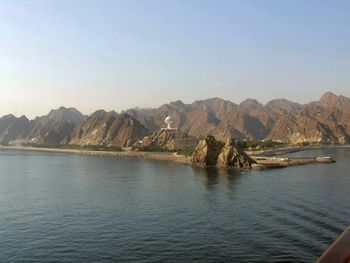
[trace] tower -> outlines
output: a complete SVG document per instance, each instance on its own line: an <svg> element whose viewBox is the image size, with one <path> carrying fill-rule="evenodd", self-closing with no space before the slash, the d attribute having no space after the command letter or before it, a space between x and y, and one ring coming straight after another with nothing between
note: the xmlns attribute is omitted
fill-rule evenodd
<svg viewBox="0 0 350 263"><path fill-rule="evenodd" d="M167 116L164 121L167 125L167 129L172 129L171 126L172 121L173 122L170 116Z"/></svg>

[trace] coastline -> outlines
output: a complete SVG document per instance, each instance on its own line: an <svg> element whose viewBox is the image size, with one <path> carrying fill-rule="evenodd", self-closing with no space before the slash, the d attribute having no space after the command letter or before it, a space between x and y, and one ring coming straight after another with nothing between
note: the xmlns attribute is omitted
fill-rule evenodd
<svg viewBox="0 0 350 263"><path fill-rule="evenodd" d="M156 160L163 161L172 161L180 164L187 165L192 165L190 156L187 157L183 155L177 155L176 153L162 152L147 152L125 151L119 151L121 152L113 151L95 151L89 150L69 149L47 148L32 147L18 146L0 146L0 150L13 150L18 151L39 152L54 153L69 154L84 155L89 156L112 157L118 157L129 158L127 157L135 158Z"/></svg>
<svg viewBox="0 0 350 263"><path fill-rule="evenodd" d="M136 158L163 161L171 161L183 165L193 165L190 156L181 155L171 152L156 152L134 151L129 150L121 151L100 151L77 149L42 148L38 147L22 146L0 146L0 150L26 151L31 152L40 152L53 153L70 154L90 156L109 157ZM350 148L350 145L339 145L335 146L311 146L288 147L257 152L253 151L247 153L260 164L266 167L270 166L277 167L284 167L292 165L305 164L316 161L312 159L307 162L302 160L286 163L275 160L274 156L281 156L285 154L310 150L333 148ZM259 160L259 158L265 158L263 159Z"/></svg>
<svg viewBox="0 0 350 263"><path fill-rule="evenodd" d="M311 150L325 149L344 148L350 148L350 145L323 145L319 146L304 146L286 147L282 148L258 151L246 151L246 153L252 156L261 157L269 157L278 156L291 153L306 151Z"/></svg>

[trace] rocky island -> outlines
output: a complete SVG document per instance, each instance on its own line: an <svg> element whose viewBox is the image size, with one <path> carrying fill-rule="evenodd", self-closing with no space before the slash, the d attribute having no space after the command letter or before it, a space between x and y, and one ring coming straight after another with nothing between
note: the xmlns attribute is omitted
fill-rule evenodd
<svg viewBox="0 0 350 263"><path fill-rule="evenodd" d="M194 165L205 167L215 166L221 168L237 168L235 169L249 168L256 162L241 149L236 145L234 139L229 138L225 144L220 141L217 141L214 136L208 135L205 139L201 140L195 150L192 156L192 161Z"/></svg>

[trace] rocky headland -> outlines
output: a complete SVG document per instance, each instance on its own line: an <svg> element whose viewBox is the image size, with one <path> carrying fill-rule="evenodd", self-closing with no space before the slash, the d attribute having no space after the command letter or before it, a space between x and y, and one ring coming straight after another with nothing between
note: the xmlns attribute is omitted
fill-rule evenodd
<svg viewBox="0 0 350 263"><path fill-rule="evenodd" d="M227 139L226 143L216 140L214 136L208 135L205 139L201 140L195 150L192 156L192 160L193 164L198 166L205 167L210 167L215 166L220 168L233 169L244 169L251 168L251 166L257 162L253 159L235 144L235 140L231 138Z"/></svg>

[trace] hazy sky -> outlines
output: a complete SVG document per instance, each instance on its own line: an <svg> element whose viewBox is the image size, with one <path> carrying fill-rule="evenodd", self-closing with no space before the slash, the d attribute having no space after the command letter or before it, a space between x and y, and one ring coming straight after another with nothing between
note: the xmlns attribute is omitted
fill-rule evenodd
<svg viewBox="0 0 350 263"><path fill-rule="evenodd" d="M0 0L0 116L8 113L25 114L30 117L45 114L51 109L62 105L73 106L87 114L99 108L120 110L136 106L156 106L179 99L187 102L210 97L220 97L237 103L248 97L255 98L264 103L273 98L283 97L300 102L315 100L327 90L350 97L350 1L274 0L241 1L227 0L158 0L93 1L81 0L42 0L32 1Z"/></svg>

